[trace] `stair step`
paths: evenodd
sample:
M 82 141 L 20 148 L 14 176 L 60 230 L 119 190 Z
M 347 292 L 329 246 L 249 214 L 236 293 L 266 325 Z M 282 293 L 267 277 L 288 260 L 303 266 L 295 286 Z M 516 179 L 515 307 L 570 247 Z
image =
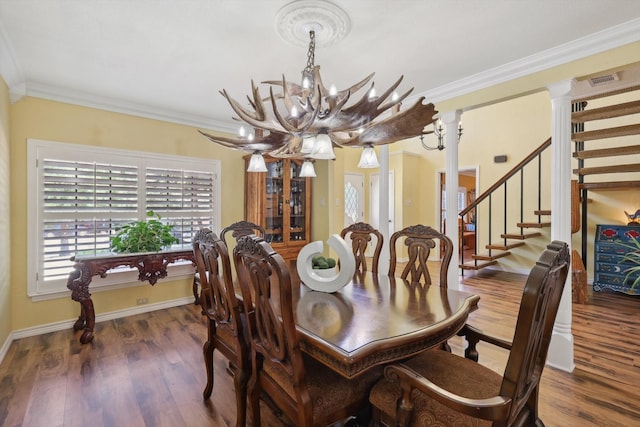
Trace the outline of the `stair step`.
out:
M 508 250 L 525 245 L 525 243 L 521 241 L 517 241 L 519 242 L 515 242 L 507 244 L 489 244 L 484 247 L 487 249 L 494 249 L 507 251 Z
M 522 228 L 544 228 L 549 227 L 551 226 L 551 222 L 534 222 L 532 223 L 519 223 L 518 222 L 517 227 Z
M 493 260 L 491 261 L 487 261 L 483 262 L 473 261 L 466 262 L 462 264 L 459 264 L 459 268 L 463 269 L 464 270 L 479 270 L 486 267 L 497 264 L 497 261 Z
M 548 216 L 551 215 L 551 210 L 535 210 L 534 213 L 536 215 L 544 215 Z
M 590 167 L 575 169 L 573 171 L 574 174 L 583 175 L 606 174 L 611 173 L 636 172 L 640 172 L 640 164 L 629 164 L 627 165 L 614 165 L 610 166 Z
M 475 260 L 490 261 L 505 257 L 511 254 L 511 252 L 507 251 L 501 251 L 497 252 L 492 250 L 491 254 L 475 254 L 471 256 Z
M 621 182 L 605 182 L 587 183 L 583 183 L 579 184 L 580 189 L 595 190 L 615 190 L 631 188 L 640 187 L 640 181 L 623 181 Z
M 508 239 L 524 240 L 530 238 L 536 237 L 541 235 L 542 234 L 538 232 L 534 232 L 532 233 L 525 233 L 509 234 L 509 233 L 501 235 L 501 238 Z
M 588 121 L 606 119 L 640 113 L 640 101 L 634 101 L 630 102 L 587 110 L 572 113 L 571 118 L 572 123 L 583 123 Z
M 629 125 L 611 128 L 588 131 L 573 133 L 571 139 L 574 141 L 584 141 L 602 139 L 640 134 L 640 124 L 632 124 L 634 125 Z
M 579 159 L 599 158 L 617 156 L 636 154 L 640 153 L 640 145 L 633 145 L 633 146 L 611 147 L 613 148 L 601 149 L 588 150 L 578 151 L 573 153 L 573 157 Z

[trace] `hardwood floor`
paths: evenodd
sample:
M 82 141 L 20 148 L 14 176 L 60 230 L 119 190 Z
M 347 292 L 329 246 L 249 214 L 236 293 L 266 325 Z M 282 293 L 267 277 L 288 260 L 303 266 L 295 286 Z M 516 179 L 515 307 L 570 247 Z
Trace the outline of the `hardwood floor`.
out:
M 229 426 L 235 423 L 235 407 L 231 379 L 226 373 L 224 359 L 215 356 L 216 381 L 211 401 L 203 401 L 202 393 L 205 383 L 201 349 L 206 327 L 198 306 L 188 305 L 95 324 L 97 337 L 91 345 L 80 345 L 77 333 L 67 330 L 17 340 L 11 346 L 0 368 L 0 426 L 127 426 Z M 640 345 L 640 298 L 598 293 L 591 296 L 588 305 L 573 305 L 573 327 L 576 367 L 573 373 L 567 373 L 548 367 L 544 370 L 540 395 L 540 414 L 547 427 L 588 426 L 640 426 Z M 484 270 L 475 274 L 466 272 L 462 284 L 463 290 L 481 295 L 479 309 L 470 316 L 470 324 L 506 338 L 511 339 L 525 276 Z M 499 372 L 504 368 L 507 352 L 480 345 L 480 362 Z M 277 418 L 266 416 L 263 422 L 267 426 L 283 425 Z M 454 351 L 460 351 L 461 338 L 457 337 L 450 341 Z

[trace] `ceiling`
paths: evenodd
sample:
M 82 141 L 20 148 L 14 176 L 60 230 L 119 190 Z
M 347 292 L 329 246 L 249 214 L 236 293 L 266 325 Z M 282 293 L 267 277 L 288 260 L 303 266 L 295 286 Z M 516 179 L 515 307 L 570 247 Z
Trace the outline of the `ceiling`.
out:
M 234 99 L 244 101 L 251 90 L 251 82 L 283 79 L 299 82 L 301 71 L 307 63 L 307 47 L 294 45 L 284 40 L 276 30 L 276 14 L 291 0 L 0 0 L 0 71 L 8 85 L 13 101 L 29 95 L 221 130 L 232 130 L 232 112 L 219 91 L 225 88 Z M 315 48 L 315 64 L 320 65 L 324 82 L 343 90 L 375 71 L 376 89 L 381 92 L 403 75 L 400 91 L 414 87 L 414 95 L 424 95 L 432 102 L 479 87 L 480 77 L 494 76 L 493 83 L 507 80 L 550 66 L 640 40 L 640 0 L 332 0 L 348 14 L 350 30 L 340 42 Z

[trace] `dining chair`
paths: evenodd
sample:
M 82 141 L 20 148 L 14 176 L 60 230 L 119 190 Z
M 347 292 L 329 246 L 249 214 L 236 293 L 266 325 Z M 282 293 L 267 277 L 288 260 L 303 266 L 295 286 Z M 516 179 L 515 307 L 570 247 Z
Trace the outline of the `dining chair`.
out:
M 400 240 L 407 247 L 408 255 L 408 260 L 400 276 L 401 278 L 414 282 L 421 282 L 427 284 L 431 284 L 432 282 L 427 262 L 433 251 L 435 259 L 438 254 L 434 249 L 438 241 L 441 249 L 439 284 L 442 287 L 447 287 L 447 272 L 452 255 L 453 248 L 453 244 L 449 237 L 428 226 L 418 224 L 407 227 L 392 234 L 390 241 L 390 262 L 388 276 L 394 276 L 397 262 L 397 254 L 401 249 L 396 247 Z
M 231 232 L 231 236 L 237 241 L 240 237 L 251 234 L 255 234 L 264 238 L 266 237 L 265 229 L 260 225 L 247 221 L 243 220 L 234 223 L 222 229 L 220 236 L 224 243 L 228 245 L 226 238 L 227 233 Z
M 389 365 L 385 368 L 385 377 L 375 385 L 370 395 L 370 401 L 373 407 L 373 425 L 400 426 L 544 426 L 538 415 L 539 383 L 546 360 L 554 322 L 569 269 L 570 257 L 567 243 L 554 241 L 548 245 L 529 274 L 524 289 L 512 342 L 488 335 L 469 325 L 465 325 L 459 334 L 465 336 L 469 345 L 465 352 L 465 357 L 441 350 L 429 350 L 399 364 Z M 476 345 L 480 340 L 510 351 L 503 376 L 477 363 L 478 357 Z
M 364 272 L 367 271 L 366 251 L 371 240 L 375 237 L 375 248 L 372 257 L 371 270 L 374 274 L 378 272 L 378 263 L 383 244 L 383 234 L 369 224 L 362 222 L 357 222 L 343 229 L 340 234 L 344 240 L 350 239 L 356 264 L 356 271 Z
M 352 380 L 348 380 L 318 361 L 301 351 L 294 313 L 290 274 L 285 260 L 260 237 L 251 235 L 240 238 L 234 250 L 235 267 L 246 271 L 239 276 L 249 279 L 242 282 L 242 295 L 246 305 L 245 294 L 251 295 L 254 313 L 249 322 L 251 348 L 252 374 L 248 389 L 248 404 L 252 425 L 260 426 L 260 399 L 268 396 L 269 400 L 286 417 L 290 424 L 300 427 L 313 426 L 326 426 L 346 419 L 368 406 L 368 394 L 373 384 L 381 378 L 382 368 L 372 368 Z
M 207 339 L 203 346 L 203 350 L 207 379 L 207 383 L 203 392 L 204 399 L 209 399 L 212 394 L 214 382 L 214 371 L 213 358 L 214 350 L 217 350 L 229 360 L 228 369 L 233 377 L 235 391 L 237 419 L 236 426 L 240 427 L 245 425 L 246 416 L 247 384 L 250 373 L 248 334 L 244 325 L 241 307 L 236 297 L 232 282 L 230 262 L 226 245 L 210 230 L 205 228 L 198 231 L 194 237 L 193 244 L 194 256 L 202 287 L 201 306 L 208 320 L 207 329 Z
M 226 238 L 227 233 L 231 232 L 233 237 L 237 240 L 239 237 L 250 234 L 257 234 L 265 237 L 265 231 L 263 227 L 257 224 L 242 220 L 234 223 L 222 229 L 220 237 L 228 249 L 228 245 Z M 202 288 L 198 271 L 196 270 L 192 286 L 193 288 L 194 304 L 200 304 L 199 288 Z

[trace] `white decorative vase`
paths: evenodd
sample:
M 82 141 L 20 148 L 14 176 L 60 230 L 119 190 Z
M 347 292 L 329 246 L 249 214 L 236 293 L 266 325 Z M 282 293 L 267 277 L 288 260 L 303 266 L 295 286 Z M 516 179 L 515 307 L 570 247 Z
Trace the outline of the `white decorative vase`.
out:
M 313 273 L 314 271 L 318 276 L 327 278 L 331 278 L 337 275 L 337 271 L 338 271 L 336 267 L 332 267 L 334 268 L 320 269 L 313 269 Z
M 331 293 L 336 292 L 350 282 L 355 272 L 355 258 L 350 248 L 342 238 L 337 234 L 333 234 L 327 241 L 330 247 L 336 251 L 340 264 L 340 268 L 338 273 L 336 268 L 320 270 L 312 268 L 312 261 L 313 257 L 321 254 L 323 250 L 323 246 L 322 241 L 311 242 L 302 248 L 298 255 L 296 267 L 302 283 L 311 289 L 317 291 Z

